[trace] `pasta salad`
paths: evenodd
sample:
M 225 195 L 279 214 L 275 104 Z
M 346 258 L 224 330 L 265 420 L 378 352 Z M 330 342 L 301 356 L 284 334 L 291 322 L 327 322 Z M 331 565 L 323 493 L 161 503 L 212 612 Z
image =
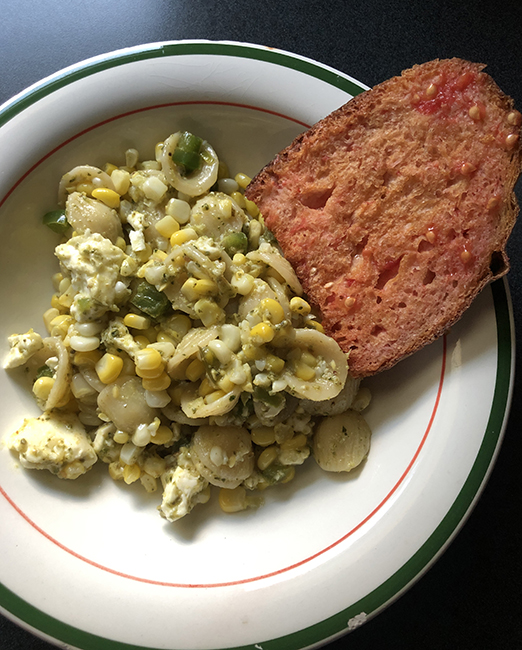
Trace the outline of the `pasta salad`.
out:
M 348 471 L 360 464 L 369 452 L 371 432 L 360 412 L 369 404 L 369 392 L 349 376 L 347 358 L 334 340 L 326 336 L 290 264 L 284 258 L 256 206 L 243 195 L 250 180 L 244 173 L 231 174 L 209 143 L 188 132 L 176 132 L 155 146 L 155 158 L 143 161 L 135 149 L 126 150 L 123 165 L 107 163 L 103 169 L 82 163 L 63 176 L 58 187 L 60 209 L 46 214 L 42 221 L 61 237 L 55 251 L 61 269 L 53 277 L 55 291 L 43 318 L 46 336 L 32 330 L 10 336 L 5 368 L 25 368 L 42 415 L 27 418 L 6 442 L 25 468 L 46 469 L 63 479 L 77 479 L 99 461 L 106 464 L 111 478 L 131 485 L 139 481 L 147 492 L 161 491 L 160 515 L 174 522 L 209 500 L 214 485 L 223 511 L 234 512 L 261 505 L 264 489 L 293 480 L 296 468 L 312 456 L 325 471 Z

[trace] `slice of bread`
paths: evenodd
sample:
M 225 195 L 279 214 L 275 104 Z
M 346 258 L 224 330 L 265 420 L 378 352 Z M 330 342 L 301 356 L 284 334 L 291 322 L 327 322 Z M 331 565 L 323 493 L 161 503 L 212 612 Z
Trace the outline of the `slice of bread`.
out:
M 513 190 L 521 169 L 520 129 L 522 116 L 480 65 L 454 58 L 420 64 L 352 99 L 295 140 L 253 179 L 245 194 L 255 202 L 298 275 L 311 302 L 319 309 L 325 329 L 349 355 L 350 374 L 360 378 L 384 370 L 443 334 L 459 318 L 486 283 L 507 273 L 508 265 L 505 246 L 519 210 Z

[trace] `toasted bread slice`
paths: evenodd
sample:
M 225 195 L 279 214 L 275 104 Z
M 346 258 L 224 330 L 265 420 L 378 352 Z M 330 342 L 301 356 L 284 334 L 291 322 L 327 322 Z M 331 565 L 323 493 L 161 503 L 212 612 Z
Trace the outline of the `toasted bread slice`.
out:
M 519 210 L 513 190 L 521 169 L 520 129 L 522 116 L 480 65 L 454 58 L 420 64 L 352 99 L 295 140 L 255 177 L 246 190 L 247 197 L 256 202 L 300 279 L 311 302 L 320 310 L 324 328 L 349 355 L 350 374 L 360 378 L 384 370 L 443 334 L 460 316 L 486 284 L 508 272 L 505 246 Z

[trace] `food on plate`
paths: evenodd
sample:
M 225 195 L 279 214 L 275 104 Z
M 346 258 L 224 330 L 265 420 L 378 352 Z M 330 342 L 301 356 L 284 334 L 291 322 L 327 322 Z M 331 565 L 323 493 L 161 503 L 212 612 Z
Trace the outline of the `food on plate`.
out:
M 325 335 L 289 262 L 282 256 L 256 205 L 243 196 L 250 179 L 241 172 L 232 177 L 209 143 L 187 132 L 177 132 L 156 145 L 154 158 L 141 161 L 136 149 L 126 151 L 124 165 L 106 164 L 103 170 L 83 163 L 61 177 L 58 194 L 61 208 L 45 214 L 42 222 L 62 237 L 54 250 L 61 268 L 53 278 L 55 292 L 43 319 L 48 334 L 31 331 L 10 336 L 5 368 L 23 368 L 43 415 L 26 418 L 18 430 L 8 436 L 8 448 L 17 453 L 24 468 L 47 469 L 61 478 L 75 479 L 91 469 L 98 460 L 107 464 L 110 477 L 131 484 L 139 481 L 148 492 L 164 489 L 159 513 L 173 522 L 210 498 L 210 486 L 218 486 L 221 509 L 231 513 L 261 504 L 260 490 L 290 481 L 314 448 L 315 431 L 322 425 L 317 443 L 319 465 L 330 471 L 348 471 L 362 462 L 369 451 L 371 433 L 360 414 L 370 401 L 369 391 L 348 374 L 347 356 L 333 339 Z
M 349 356 L 350 373 L 359 378 L 382 371 L 441 335 L 455 322 L 487 283 L 505 274 L 509 266 L 504 247 L 519 211 L 513 189 L 521 168 L 520 131 L 522 116 L 483 70 L 484 66 L 455 58 L 420 64 L 354 98 L 298 137 L 254 178 L 245 195 L 256 203 L 299 278 L 312 304 L 320 310 L 323 327 Z

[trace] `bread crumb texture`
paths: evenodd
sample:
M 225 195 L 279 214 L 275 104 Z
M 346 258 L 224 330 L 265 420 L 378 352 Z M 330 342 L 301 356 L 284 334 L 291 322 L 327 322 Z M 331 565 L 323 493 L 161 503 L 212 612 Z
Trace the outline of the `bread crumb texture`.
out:
M 311 299 L 321 313 L 325 330 L 349 355 L 351 375 L 362 377 L 386 369 L 444 333 L 454 323 L 488 282 L 505 274 L 509 267 L 504 248 L 519 210 L 513 190 L 521 168 L 520 131 L 522 116 L 484 70 L 485 66 L 453 58 L 420 64 L 352 99 L 302 135 L 263 169 L 247 188 L 247 197 L 256 202 Z

